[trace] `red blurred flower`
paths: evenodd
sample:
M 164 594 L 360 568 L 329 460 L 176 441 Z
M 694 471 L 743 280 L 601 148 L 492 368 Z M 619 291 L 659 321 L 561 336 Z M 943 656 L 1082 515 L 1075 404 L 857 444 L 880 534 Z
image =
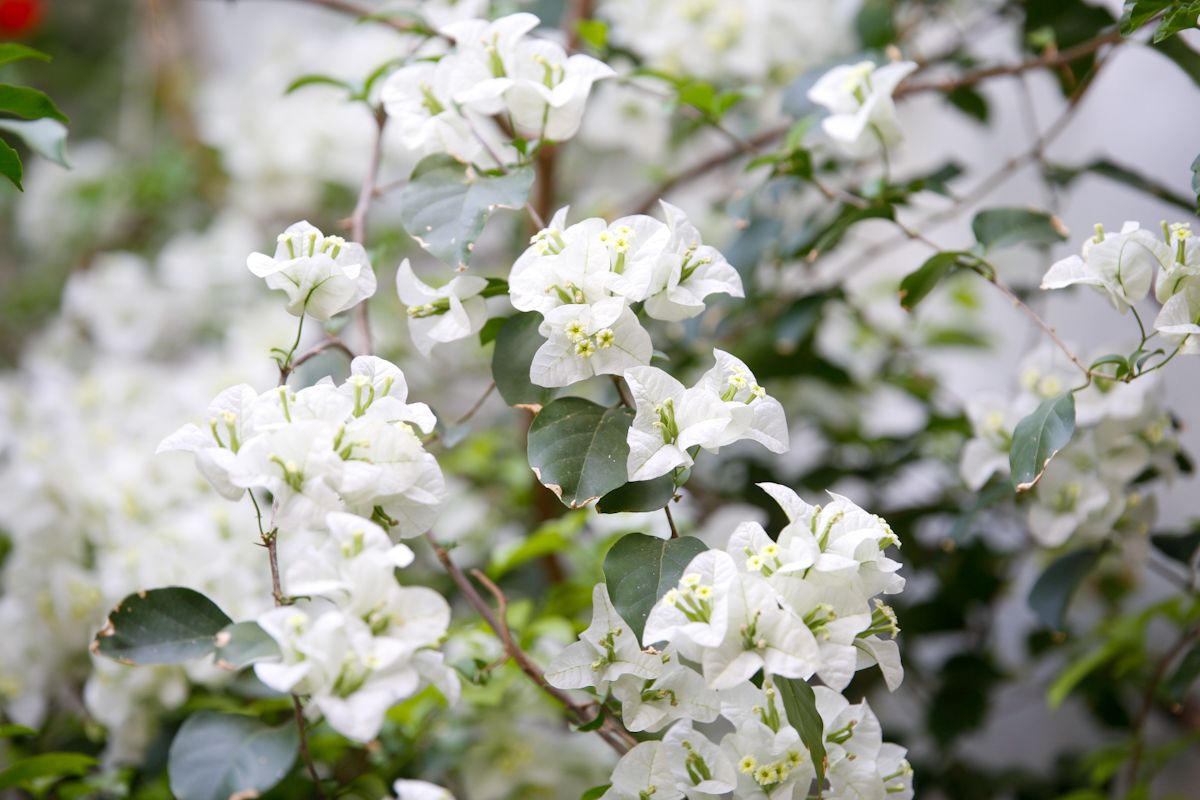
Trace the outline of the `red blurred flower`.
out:
M 32 31 L 40 21 L 42 14 L 42 0 L 0 0 L 0 38 L 12 38 L 19 37 Z

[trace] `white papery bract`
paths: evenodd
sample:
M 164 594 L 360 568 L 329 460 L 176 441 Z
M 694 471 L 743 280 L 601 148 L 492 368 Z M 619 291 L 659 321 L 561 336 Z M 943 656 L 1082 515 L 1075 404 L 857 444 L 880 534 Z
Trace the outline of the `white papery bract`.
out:
M 393 790 L 396 795 L 396 800 L 455 800 L 454 796 L 447 790 L 440 786 L 425 781 L 404 779 L 399 779 L 393 785 Z
M 639 367 L 625 371 L 624 376 L 634 400 L 636 413 L 628 434 L 629 454 L 627 464 L 630 480 L 647 480 L 694 464 L 690 449 L 700 447 L 713 451 L 743 439 L 757 441 L 773 452 L 785 452 L 788 448 L 786 416 L 778 401 L 768 396 L 741 361 L 720 350 L 714 350 L 716 365 L 703 375 L 695 387 L 687 388 L 665 372 L 655 367 Z
M 1091 286 L 1104 293 L 1115 309 L 1123 311 L 1146 297 L 1151 287 L 1156 271 L 1170 262 L 1170 253 L 1166 244 L 1156 235 L 1139 227 L 1136 222 L 1126 222 L 1118 234 L 1106 233 L 1102 225 L 1097 225 L 1095 235 L 1083 244 L 1081 255 L 1068 257 L 1053 264 L 1042 279 L 1041 289 L 1058 289 L 1077 284 Z
M 535 384 L 547 387 L 567 386 L 595 375 L 609 374 L 619 375 L 632 367 L 649 363 L 653 350 L 651 339 L 623 298 L 611 297 L 591 305 L 575 304 L 559 306 L 545 316 L 538 332 L 548 339 L 535 353 L 531 364 L 530 379 Z
M 821 121 L 824 132 L 848 154 L 858 156 L 877 148 L 886 148 L 901 138 L 892 95 L 899 83 L 917 68 L 917 64 L 910 62 L 893 63 L 880 67 L 869 61 L 864 61 L 857 64 L 838 66 L 823 75 L 808 92 L 809 99 L 828 109 L 831 114 Z
M 564 649 L 546 670 L 546 680 L 553 686 L 564 689 L 594 687 L 605 693 L 610 683 L 624 676 L 631 676 L 643 680 L 652 680 L 663 673 L 663 660 L 658 656 L 643 652 L 629 626 L 620 616 L 612 604 L 604 584 L 597 584 L 593 592 L 593 618 L 591 624 L 580 636 L 580 640 Z
M 247 266 L 254 275 L 264 279 L 269 288 L 283 291 L 288 298 L 287 311 L 296 316 L 308 315 L 323 321 L 358 304 L 376 293 L 376 279 L 362 244 L 347 241 L 337 236 L 326 236 L 305 220 L 289 226 L 280 236 L 273 256 L 255 252 L 248 257 Z
M 396 281 L 398 296 L 407 307 L 408 326 L 414 345 L 421 354 L 428 357 L 435 344 L 455 341 L 478 333 L 488 319 L 485 301 L 481 294 L 487 285 L 487 279 L 476 276 L 458 275 L 441 287 L 434 288 L 422 281 L 414 274 L 408 259 L 404 259 L 399 266 Z

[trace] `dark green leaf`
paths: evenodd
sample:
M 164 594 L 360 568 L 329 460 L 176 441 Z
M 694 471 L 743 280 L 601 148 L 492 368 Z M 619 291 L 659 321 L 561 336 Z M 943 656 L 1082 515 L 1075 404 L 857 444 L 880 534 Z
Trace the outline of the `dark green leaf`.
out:
M 604 723 L 605 713 L 604 706 L 598 706 L 595 717 L 588 722 L 573 728 L 578 732 L 592 732 L 600 729 Z
M 818 787 L 823 785 L 826 765 L 825 734 L 823 722 L 816 708 L 815 695 L 811 686 L 804 681 L 796 679 L 776 678 L 775 686 L 783 703 L 788 721 L 799 733 L 802 741 L 808 750 L 816 771 L 816 783 Z
M 991 700 L 991 690 L 1000 677 L 994 665 L 987 656 L 973 653 L 961 653 L 952 656 L 944 662 L 939 670 L 939 685 L 926 706 L 926 727 L 937 743 L 944 747 L 968 733 L 979 729 L 986 721 Z
M 1179 37 L 1173 37 L 1151 45 L 1153 49 L 1170 59 L 1196 84 L 1200 86 L 1200 54 Z
M 497 389 L 503 399 L 511 406 L 527 407 L 536 411 L 555 397 L 556 390 L 531 384 L 530 375 L 531 364 L 535 353 L 545 340 L 537 331 L 543 318 L 538 312 L 522 312 L 506 319 L 495 334 L 495 346 L 492 362 L 492 370 Z
M 205 655 L 215 650 L 214 636 L 233 621 L 202 593 L 182 587 L 170 587 L 141 592 L 127 596 L 109 615 L 108 623 L 96 636 L 92 646 L 93 651 L 125 663 L 140 664 L 177 663 Z
M 0 174 L 6 178 L 21 191 L 23 191 L 22 180 L 23 170 L 21 161 L 16 151 L 1 139 L 0 141 Z
M 25 59 L 33 59 L 43 61 L 51 61 L 50 56 L 42 52 L 21 44 L 13 42 L 0 42 L 0 65 L 1 65 Z
M 5 84 L 0 84 L 0 112 L 11 114 L 24 119 L 39 119 L 48 117 L 64 123 L 68 122 L 67 116 L 63 115 L 48 96 L 35 89 Z
M 295 79 L 285 88 L 284 94 L 287 95 L 305 87 L 317 85 L 325 85 L 343 89 L 352 94 L 355 92 L 355 87 L 346 81 L 329 76 L 320 74 L 308 74 Z
M 1153 42 L 1157 44 L 1182 31 L 1195 29 L 1199 26 L 1197 20 L 1200 15 L 1200 1 L 1194 0 L 1192 2 L 1180 4 L 1176 2 L 1177 7 L 1167 13 L 1154 35 Z
M 1109 354 L 1095 359 L 1089 367 L 1090 370 L 1097 370 L 1100 366 L 1112 365 L 1117 368 L 1110 374 L 1118 379 L 1123 377 L 1130 372 L 1130 367 L 1128 359 L 1124 356 L 1119 354 Z
M 905 277 L 900 283 L 899 292 L 900 303 L 906 310 L 911 311 L 930 294 L 937 285 L 956 269 L 970 267 L 973 259 L 969 254 L 955 251 L 939 252 L 929 258 L 916 270 Z
M 1173 5 L 1176 0 L 1127 0 L 1121 22 L 1121 31 L 1123 35 L 1128 36 L 1144 25 L 1157 14 Z
M 1075 402 L 1072 392 L 1044 400 L 1034 412 L 1020 421 L 1014 431 L 1010 452 L 1010 468 L 1012 482 L 1017 492 L 1029 490 L 1037 483 L 1051 459 L 1069 442 L 1074 432 L 1075 420 Z
M 1108 159 L 1098 159 L 1080 167 L 1074 168 L 1055 165 L 1046 170 L 1046 178 L 1060 186 L 1069 186 L 1080 176 L 1094 174 L 1135 189 L 1189 212 L 1195 211 L 1195 203 L 1189 198 L 1147 176 Z
M 675 587 L 687 566 L 695 557 L 709 548 L 701 540 L 688 536 L 670 540 L 666 540 L 640 533 L 630 533 L 618 540 L 605 556 L 603 570 L 610 597 L 614 606 L 640 641 L 648 615 L 655 604 L 666 592 Z
M 485 346 L 495 340 L 499 331 L 510 317 L 492 317 L 487 320 L 479 332 L 479 338 L 481 346 Z
M 1151 537 L 1152 545 L 1165 555 L 1185 565 L 1189 565 L 1197 550 L 1200 546 L 1200 530 L 1196 530 L 1186 534 L 1158 534 Z
M 401 219 L 406 231 L 430 253 L 454 267 L 461 268 L 466 266 L 475 243 L 491 213 L 498 207 L 521 208 L 527 200 L 535 173 L 527 167 L 516 168 L 503 175 L 483 175 L 448 156 L 439 154 L 427 157 L 418 164 L 409 183 L 400 191 Z
M 629 482 L 607 493 L 597 502 L 597 509 L 600 513 L 643 512 L 656 511 L 666 506 L 674 496 L 675 484 L 670 475 L 664 475 L 650 480 Z
M 1186 653 L 1165 683 L 1164 691 L 1168 699 L 1174 703 L 1182 703 L 1192 686 L 1200 675 L 1200 644 L 1196 644 Z
M 978 242 L 988 251 L 1020 244 L 1052 244 L 1062 241 L 1066 238 L 1063 224 L 1055 217 L 1047 213 L 1031 209 L 1015 208 L 997 208 L 980 211 L 972 220 L 972 229 Z
M 1030 591 L 1028 602 L 1044 626 L 1056 631 L 1063 630 L 1067 608 L 1076 590 L 1094 567 L 1101 555 L 1100 548 L 1089 548 L 1071 552 L 1053 561 L 1039 577 Z
M 892 13 L 892 0 L 865 0 L 856 18 L 856 30 L 865 49 L 882 50 L 895 41 L 896 33 Z
M 83 775 L 96 764 L 96 760 L 88 755 L 78 753 L 62 752 L 35 755 L 12 764 L 0 772 L 0 789 L 11 789 L 25 786 L 32 781 L 63 777 L 71 777 Z
M 202 711 L 191 716 L 183 723 L 171 744 L 168 759 L 168 772 L 171 791 L 180 800 L 228 800 L 233 797 L 256 797 L 276 785 L 289 771 L 298 751 L 297 727 L 291 719 L 278 727 L 270 727 L 253 717 Z
M 611 787 L 611 784 L 604 784 L 590 789 L 581 796 L 580 800 L 597 800 L 606 794 Z
M 230 670 L 239 670 L 258 661 L 280 657 L 278 643 L 255 622 L 245 621 L 229 625 L 217 633 L 214 640 L 217 665 Z
M 961 86 L 949 92 L 946 96 L 947 101 L 963 113 L 981 123 L 987 123 L 989 116 L 989 106 L 982 94 L 970 86 Z
M 555 493 L 567 507 L 579 508 L 597 499 L 627 482 L 628 445 L 626 440 L 633 414 L 626 408 L 607 408 L 577 397 L 566 397 L 551 402 L 540 411 L 530 427 L 528 439 L 528 461 L 540 481 Z

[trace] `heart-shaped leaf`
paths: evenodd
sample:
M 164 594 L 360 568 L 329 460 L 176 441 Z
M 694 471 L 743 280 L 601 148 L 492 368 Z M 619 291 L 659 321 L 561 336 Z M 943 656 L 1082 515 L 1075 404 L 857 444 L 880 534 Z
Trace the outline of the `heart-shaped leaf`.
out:
M 662 596 L 677 585 L 687 566 L 696 556 L 709 548 L 698 538 L 685 536 L 677 539 L 667 540 L 640 533 L 630 533 L 618 540 L 605 557 L 603 568 L 609 594 L 614 606 L 640 641 L 649 612 Z
M 627 463 L 628 455 L 627 433 L 633 418 L 632 412 L 624 408 L 607 408 L 579 397 L 567 397 L 555 400 L 543 408 L 530 426 L 528 440 L 528 461 L 540 482 L 555 493 L 567 507 L 579 508 L 600 498 L 628 481 Z

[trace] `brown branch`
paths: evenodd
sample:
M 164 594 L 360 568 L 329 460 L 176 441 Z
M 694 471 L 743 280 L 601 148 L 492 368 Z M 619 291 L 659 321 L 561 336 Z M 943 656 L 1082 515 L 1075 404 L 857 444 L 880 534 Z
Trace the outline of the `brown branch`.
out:
M 424 31 L 426 27 L 419 21 L 415 19 L 404 19 L 385 16 L 379 9 L 365 6 L 351 0 L 297 0 L 300 2 L 352 16 L 358 19 L 369 19 L 392 28 L 398 32 L 405 33 Z
M 314 345 L 296 357 L 280 369 L 280 385 L 284 384 L 293 372 L 304 363 L 318 355 L 329 350 L 335 350 L 340 352 L 350 359 L 355 357 L 354 352 L 339 338 L 335 336 L 330 337 Z
M 352 241 L 366 246 L 366 219 L 374 196 L 382 159 L 384 132 L 388 117 L 382 106 L 373 109 L 376 131 L 367 172 L 362 183 L 355 208 L 349 220 Z M 363 351 L 369 354 L 374 350 L 368 315 L 368 303 L 365 299 L 356 307 L 357 321 L 363 343 Z
M 496 388 L 495 380 L 492 380 L 485 391 L 469 410 L 456 420 L 453 424 L 457 426 L 465 423 L 471 419 L 478 411 Z
M 996 65 L 971 71 L 955 78 L 929 82 L 905 81 L 896 88 L 893 96 L 897 98 L 925 92 L 938 92 L 945 93 L 982 82 L 991 78 L 1020 75 L 1029 71 L 1042 68 L 1053 69 L 1064 66 L 1093 54 L 1105 46 L 1122 42 L 1123 37 L 1119 29 L 1114 29 L 1101 35 L 1061 51 L 1052 49 L 1041 55 L 1015 64 Z
M 565 707 L 579 726 L 595 721 L 595 714 L 590 712 L 590 704 L 584 705 L 577 702 L 566 692 L 550 685 L 546 680 L 541 668 L 523 651 L 513 637 L 505 617 L 507 602 L 501 590 L 479 570 L 473 570 L 472 574 L 495 598 L 499 615 L 493 611 L 464 573 L 455 564 L 447 551 L 434 537 L 432 533 L 426 534 L 440 562 L 469 603 L 501 640 L 508 655 L 533 683 Z M 610 718 L 606 718 L 596 732 L 617 752 L 622 755 L 637 744 L 637 739 Z
M 663 508 L 667 521 L 668 521 L 671 533 L 671 539 L 678 539 L 680 535 L 676 526 L 670 507 L 670 500 Z

